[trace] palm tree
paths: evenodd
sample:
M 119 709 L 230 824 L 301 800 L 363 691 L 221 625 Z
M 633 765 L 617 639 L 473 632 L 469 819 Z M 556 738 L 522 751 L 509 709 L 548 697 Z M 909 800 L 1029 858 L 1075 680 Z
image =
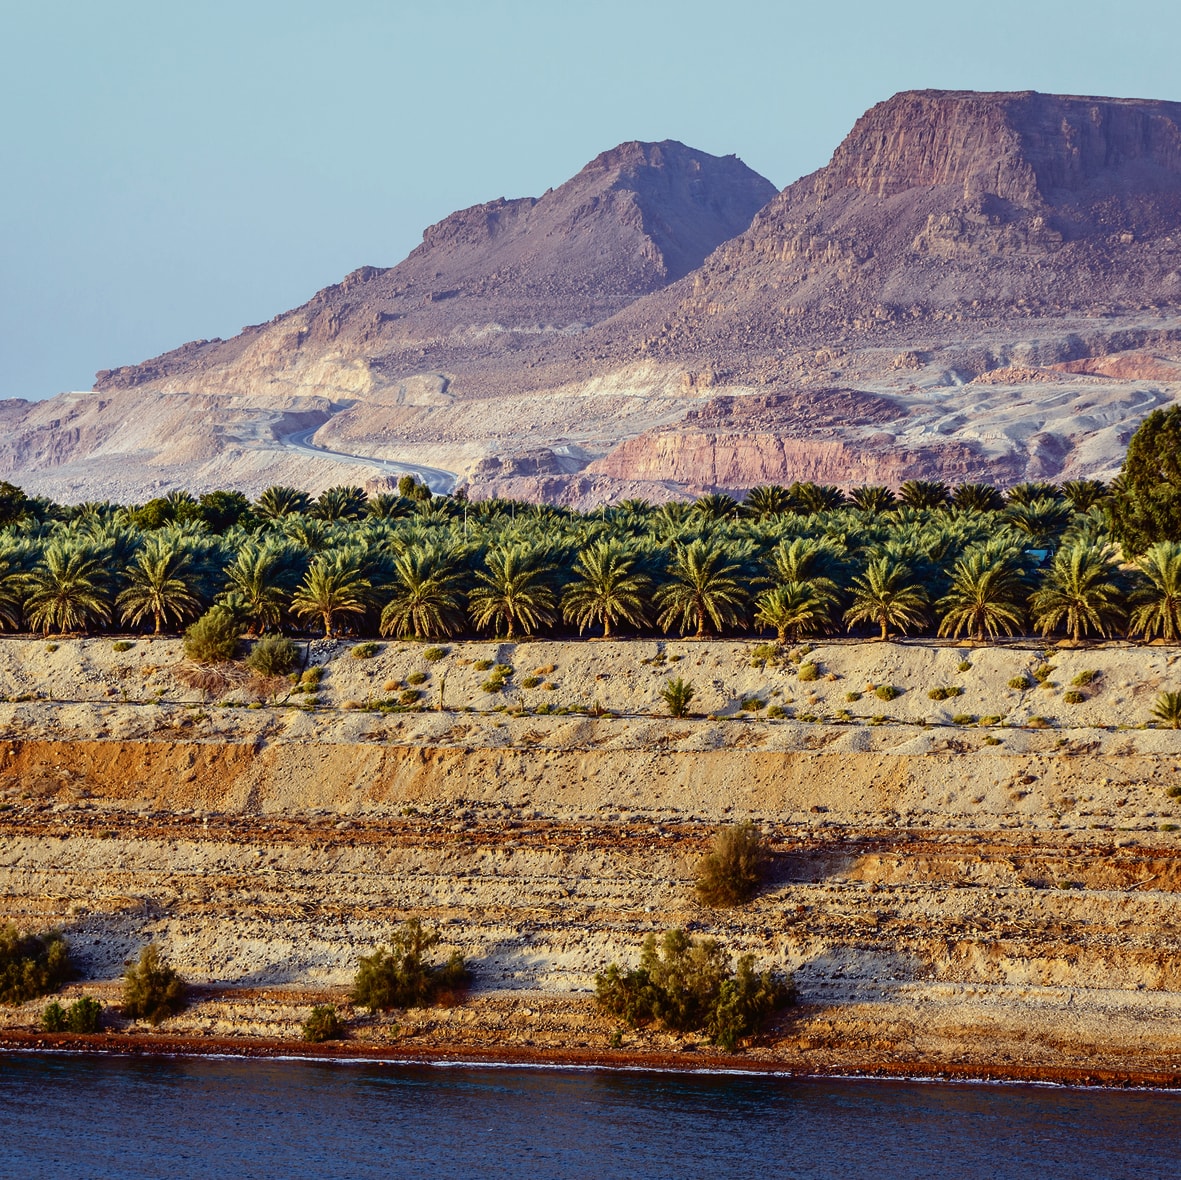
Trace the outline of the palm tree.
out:
M 528 634 L 543 626 L 552 624 L 555 618 L 555 593 L 548 580 L 555 571 L 547 550 L 518 542 L 490 549 L 485 558 L 485 569 L 476 574 L 476 585 L 469 597 L 471 613 L 476 626 L 483 628 L 504 624 L 507 638 L 513 640 L 518 625 Z
M 895 627 L 905 634 L 908 629 L 922 625 L 926 615 L 927 596 L 924 590 L 913 581 L 913 575 L 906 564 L 888 556 L 882 556 L 870 562 L 863 573 L 852 578 L 853 602 L 843 618 L 851 625 L 863 622 L 880 626 L 880 640 L 889 639 L 889 627 Z
M 837 510 L 845 504 L 844 493 L 835 485 L 819 485 L 813 482 L 794 482 L 788 490 L 793 501 L 804 513 L 819 513 Z
M 993 638 L 1000 634 L 1011 635 L 1019 633 L 1024 621 L 1024 612 L 1021 604 L 1025 594 L 1022 571 L 1011 552 L 998 551 L 990 546 L 969 551 L 955 563 L 950 590 L 936 605 L 943 615 L 938 631 L 939 636 L 957 638 L 965 632 L 979 643 L 987 636 Z
M 0 626 L 7 626 L 15 630 L 20 627 L 27 577 L 27 572 L 19 549 L 8 549 L 0 553 Z
M 997 511 L 1005 508 L 1005 497 L 996 487 L 982 483 L 964 483 L 957 486 L 952 493 L 952 505 L 962 510 L 975 513 Z
M 457 555 L 436 545 L 415 543 L 393 558 L 390 585 L 392 595 L 382 611 L 380 627 L 382 635 L 395 635 L 399 637 L 444 638 L 455 634 L 462 629 L 464 621 L 462 606 L 462 573 Z
M 725 493 L 714 493 L 699 497 L 692 505 L 692 510 L 704 520 L 717 521 L 732 519 L 738 514 L 739 508 L 738 501 Z
M 1042 497 L 1031 501 L 1010 502 L 1005 508 L 1004 518 L 1013 528 L 1027 536 L 1029 546 L 1033 548 L 1049 548 L 1054 539 L 1059 536 L 1070 522 L 1072 515 L 1071 508 L 1059 500 Z
M 191 589 L 196 573 L 191 553 L 173 538 L 153 534 L 147 541 L 126 571 L 127 585 L 117 596 L 116 601 L 123 622 L 138 625 L 144 617 L 150 614 L 154 622 L 154 634 L 160 635 L 163 623 L 170 618 L 177 624 L 200 613 L 201 602 Z
M 841 555 L 835 544 L 826 538 L 797 537 L 790 540 L 783 540 L 767 556 L 766 565 L 776 580 L 782 583 L 808 583 L 815 589 L 824 593 L 833 602 L 837 601 L 838 589 L 835 577 L 841 565 Z
M 1101 480 L 1081 479 L 1062 482 L 1060 490 L 1076 513 L 1085 513 L 1110 497 L 1111 491 Z
M 386 520 L 401 519 L 408 517 L 414 513 L 414 502 L 395 493 L 381 493 L 370 498 L 366 507 L 367 514 L 376 519 Z
M 573 567 L 575 579 L 564 592 L 562 603 L 563 615 L 567 622 L 578 623 L 580 634 L 590 625 L 602 624 L 604 639 L 609 638 L 613 623 L 624 621 L 638 628 L 645 622 L 646 605 L 651 589 L 651 579 L 637 569 L 638 557 L 632 550 L 616 542 L 606 541 L 597 543 L 581 552 Z
M 659 625 L 667 631 L 678 625 L 682 635 L 694 627 L 696 638 L 704 638 L 712 628 L 719 630 L 739 622 L 749 597 L 748 593 L 738 578 L 742 570 L 741 562 L 731 559 L 731 554 L 723 544 L 714 541 L 696 540 L 676 549 L 668 570 L 670 580 L 656 592 L 656 601 L 660 609 Z
M 918 509 L 933 509 L 941 507 L 948 503 L 949 495 L 947 486 L 940 481 L 910 480 L 902 483 L 899 489 L 898 497 L 905 504 Z
M 1022 505 L 1031 505 L 1040 500 L 1049 500 L 1060 503 L 1064 497 L 1058 486 L 1050 482 L 1040 481 L 1034 481 L 1015 485 L 1009 489 L 1006 495 L 1007 508 Z
M 264 519 L 278 519 L 289 515 L 306 513 L 311 508 L 311 498 L 306 492 L 282 485 L 275 485 L 266 489 L 255 503 L 254 509 L 257 516 Z
M 895 505 L 897 501 L 895 494 L 887 487 L 867 485 L 854 488 L 849 492 L 849 498 L 855 507 L 862 511 L 877 515 L 887 511 Z
M 320 616 L 326 637 L 335 635 L 335 623 L 338 615 L 363 615 L 368 608 L 371 582 L 362 572 L 362 556 L 358 551 L 341 549 L 320 555 L 312 563 L 292 599 L 292 611 L 300 617 Z
M 1095 550 L 1086 545 L 1077 544 L 1058 552 L 1041 586 L 1032 597 L 1032 611 L 1035 623 L 1046 637 L 1062 625 L 1072 640 L 1077 642 L 1085 635 L 1096 634 L 1106 637 L 1112 634 L 1122 620 L 1121 591 L 1115 580 L 1116 572 L 1110 549 Z
M 793 642 L 802 635 L 819 633 L 828 629 L 831 624 L 832 598 L 826 593 L 817 589 L 812 583 L 786 582 L 765 591 L 756 601 L 755 622 L 775 628 L 779 644 L 787 642 L 789 634 Z
M 107 575 L 101 560 L 92 547 L 55 540 L 45 551 L 40 562 L 27 577 L 30 592 L 25 603 L 25 613 L 31 627 L 42 629 L 46 634 L 56 627 L 59 631 L 84 630 L 92 624 L 109 622 L 111 610 L 106 587 Z
M 1154 545 L 1136 561 L 1136 566 L 1148 581 L 1133 592 L 1131 599 L 1134 608 L 1131 615 L 1131 633 L 1147 640 L 1158 637 L 1169 643 L 1174 643 L 1181 639 L 1181 543 L 1164 541 Z
M 742 506 L 743 515 L 763 521 L 776 516 L 784 515 L 792 510 L 792 499 L 787 489 L 779 485 L 764 485 L 754 487 L 749 490 Z
M 246 618 L 262 631 L 279 625 L 292 593 L 300 578 L 302 562 L 298 553 L 293 547 L 275 538 L 269 538 L 261 543 L 251 540 L 238 549 L 233 561 L 224 571 L 226 591 L 238 595 Z
M 361 487 L 338 485 L 326 489 L 318 498 L 313 509 L 314 515 L 326 521 L 359 520 L 366 514 L 367 496 Z

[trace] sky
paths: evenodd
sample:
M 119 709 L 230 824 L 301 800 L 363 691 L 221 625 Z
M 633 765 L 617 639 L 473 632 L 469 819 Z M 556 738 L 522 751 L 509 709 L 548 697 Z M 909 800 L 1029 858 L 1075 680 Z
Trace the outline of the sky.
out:
M 587 5 L 531 0 L 384 0 L 235 0 L 3 0 L 0 88 L 0 397 L 40 398 L 92 386 L 95 370 L 139 362 L 191 339 L 224 337 L 290 308 L 360 265 L 394 266 L 419 242 L 423 229 L 456 209 L 499 197 L 537 195 L 564 182 L 598 153 L 627 139 L 676 139 L 717 155 L 733 153 L 781 187 L 822 165 L 864 109 L 903 89 L 1021 90 L 1181 100 L 1181 5 L 1159 1 L 996 0 L 986 5 L 745 0 L 603 0 Z

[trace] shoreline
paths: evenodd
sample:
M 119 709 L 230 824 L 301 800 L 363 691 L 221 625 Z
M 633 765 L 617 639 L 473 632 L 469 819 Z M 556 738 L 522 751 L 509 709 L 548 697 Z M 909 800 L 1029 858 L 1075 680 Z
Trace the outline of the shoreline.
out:
M 985 1084 L 1048 1085 L 1078 1088 L 1127 1089 L 1181 1091 L 1181 1071 L 1070 1067 L 1037 1065 L 996 1067 L 966 1063 L 873 1063 L 855 1069 L 747 1057 L 741 1054 L 602 1051 L 574 1049 L 553 1050 L 500 1047 L 484 1049 L 457 1045 L 390 1047 L 337 1042 L 320 1044 L 267 1038 L 223 1038 L 127 1033 L 59 1034 L 5 1030 L 0 1033 L 0 1054 L 93 1054 L 122 1057 L 174 1057 L 290 1060 L 352 1064 L 381 1063 L 405 1066 L 443 1066 L 589 1070 L 761 1076 L 800 1080 L 829 1079 Z

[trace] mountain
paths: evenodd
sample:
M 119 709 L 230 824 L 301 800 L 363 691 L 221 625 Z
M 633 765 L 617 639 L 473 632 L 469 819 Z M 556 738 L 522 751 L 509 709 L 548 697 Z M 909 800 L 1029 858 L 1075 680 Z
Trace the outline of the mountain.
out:
M 298 308 L 226 341 L 198 341 L 150 362 L 98 374 L 96 401 L 0 410 L 8 428 L 0 449 L 0 474 L 52 494 L 99 479 L 91 494 L 164 482 L 201 487 L 235 478 L 250 491 L 281 478 L 319 486 L 366 470 L 292 448 L 293 440 L 369 461 L 396 459 L 431 468 L 438 487 L 453 473 L 475 495 L 508 494 L 586 505 L 633 494 L 659 498 L 804 478 L 847 484 L 925 477 L 998 481 L 1114 474 L 1131 431 L 1151 408 L 1181 397 L 1181 104 L 1146 100 L 926 91 L 901 93 L 865 113 L 823 168 L 777 192 L 733 157 L 718 159 L 673 143 L 620 145 L 541 198 L 476 205 L 432 226 L 411 256 L 392 269 L 363 268 Z M 163 453 L 200 455 L 177 466 L 161 465 Z

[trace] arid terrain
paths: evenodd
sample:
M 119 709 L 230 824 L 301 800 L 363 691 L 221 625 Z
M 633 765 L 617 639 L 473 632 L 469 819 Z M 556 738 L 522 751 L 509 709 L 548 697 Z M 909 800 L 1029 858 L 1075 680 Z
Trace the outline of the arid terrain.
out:
M 101 371 L 93 392 L 0 404 L 0 476 L 63 501 L 143 498 L 170 488 L 238 487 L 253 494 L 278 481 L 311 488 L 388 477 L 387 460 L 435 468 L 437 490 L 462 482 L 477 497 L 499 494 L 585 506 L 636 495 L 656 500 L 803 479 L 896 484 L 909 476 L 1014 482 L 1114 475 L 1131 432 L 1152 408 L 1174 402 L 1181 391 L 1181 104 L 1145 100 L 925 91 L 901 93 L 867 111 L 823 168 L 778 192 L 734 157 L 717 158 L 673 142 L 621 144 L 542 197 L 494 201 L 457 212 L 426 231 L 422 245 L 396 267 L 362 267 L 300 306 L 227 340 L 195 341 L 159 358 Z M 306 450 L 308 444 L 357 459 L 353 463 Z
M 140 946 L 155 939 L 197 988 L 194 1007 L 145 1036 L 159 1045 L 287 1052 L 313 1002 L 346 1003 L 355 963 L 410 914 L 422 917 L 468 957 L 476 984 L 464 1004 L 377 1017 L 354 1013 L 348 1039 L 330 1052 L 654 1062 L 685 1065 L 718 1058 L 700 1037 L 630 1030 L 613 1046 L 614 1022 L 593 1013 L 593 977 L 609 960 L 634 963 L 644 933 L 680 924 L 794 973 L 801 997 L 735 1059 L 751 1068 L 1174 1082 L 1181 1078 L 1181 909 L 1181 733 L 1147 727 L 1157 694 L 1181 688 L 1181 659 L 1176 649 L 1115 644 L 1075 649 L 838 642 L 778 658 L 739 642 L 461 643 L 430 662 L 419 645 L 389 642 L 371 659 L 354 659 L 347 644 L 312 643 L 307 657 L 327 670 L 317 693 L 260 701 L 243 684 L 207 701 L 177 678 L 179 642 L 139 638 L 124 652 L 107 640 L 0 640 L 0 920 L 65 929 L 87 974 L 67 990 L 117 1004 L 119 972 Z M 709 909 L 694 899 L 694 871 L 716 825 L 750 817 L 765 831 L 776 855 L 763 893 L 739 909 Z M 0 1012 L 6 1043 L 43 1043 L 37 1002 Z M 695 683 L 697 716 L 669 719 L 658 692 L 672 675 Z M 422 712 L 381 711 L 413 675 L 422 693 Z M 486 659 L 514 667 L 504 692 L 483 692 Z M 128 1049 L 117 1016 L 98 1042 Z

